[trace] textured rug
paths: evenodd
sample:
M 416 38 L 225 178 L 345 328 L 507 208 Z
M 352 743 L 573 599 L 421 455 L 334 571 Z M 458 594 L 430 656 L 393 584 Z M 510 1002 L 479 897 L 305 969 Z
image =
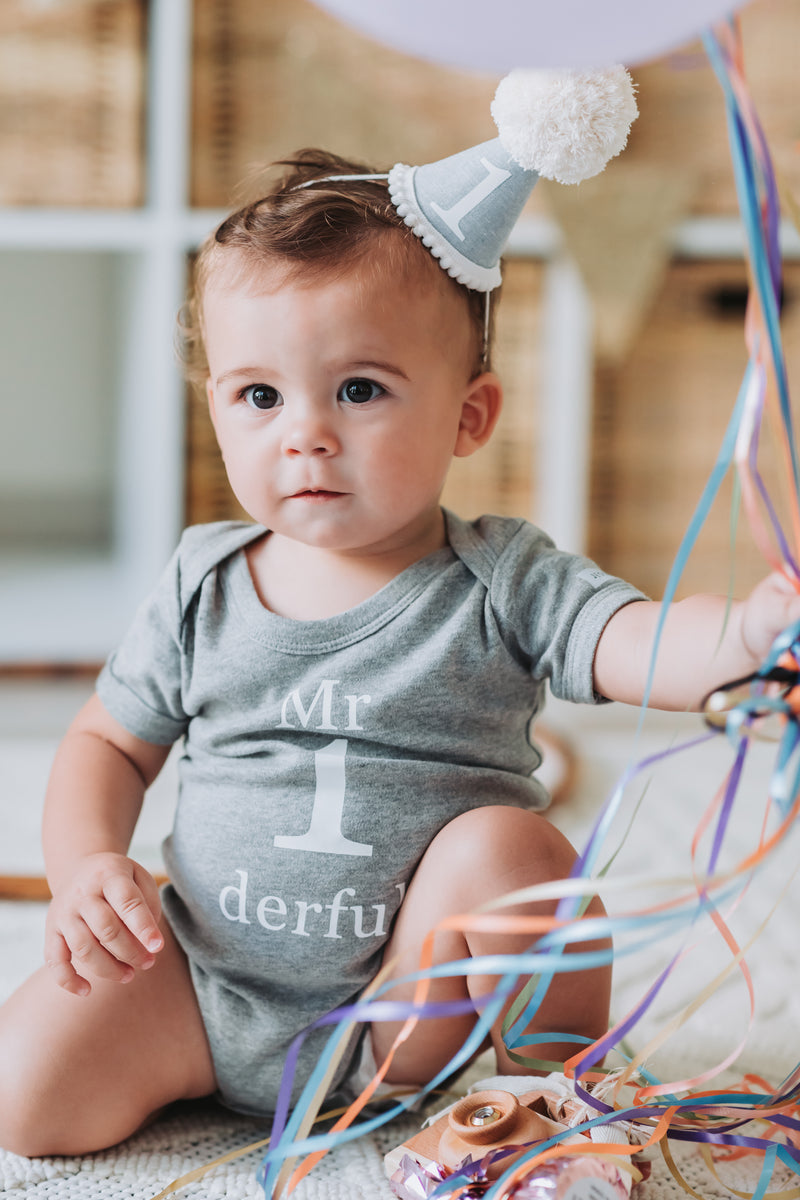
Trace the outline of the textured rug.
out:
M 157 1125 L 120 1146 L 87 1158 L 29 1160 L 6 1154 L 0 1155 L 0 1196 L 48 1200 L 153 1200 L 163 1189 L 191 1171 L 260 1137 L 259 1125 L 208 1106 L 187 1106 L 165 1116 Z M 383 1174 L 382 1155 L 412 1133 L 417 1126 L 405 1121 L 334 1151 L 293 1191 L 297 1200 L 393 1200 L 393 1194 Z M 179 1189 L 174 1195 L 197 1200 L 263 1200 L 264 1194 L 254 1177 L 261 1152 L 255 1152 L 210 1171 Z M 752 1193 L 759 1171 L 754 1160 L 720 1167 L 721 1182 L 713 1178 L 697 1152 L 679 1147 L 674 1156 L 685 1181 L 701 1196 L 714 1200 L 730 1197 L 729 1188 Z M 683 1200 L 686 1194 L 659 1159 L 653 1160 L 651 1178 L 635 1187 L 634 1200 Z M 774 1182 L 785 1188 L 789 1181 L 784 1171 Z
M 744 1044 L 734 1063 L 709 1086 L 728 1085 L 753 1071 L 777 1085 L 800 1059 L 800 944 L 795 927 L 800 888 L 792 876 L 799 858 L 796 837 L 792 835 L 764 869 L 756 873 L 728 921 L 741 945 L 746 943 L 772 913 L 770 920 L 746 956 L 755 982 L 755 1006 L 751 1027 L 748 993 L 739 969 L 733 970 L 703 1006 L 646 1057 L 648 1069 L 670 1081 L 702 1075 Z M 191 1170 L 266 1134 L 263 1124 L 232 1115 L 209 1103 L 173 1108 L 153 1126 L 111 1150 L 85 1158 L 28 1160 L 0 1151 L 0 1195 L 89 1200 L 152 1200 L 162 1189 Z M 692 877 L 692 837 L 731 760 L 730 748 L 720 739 L 662 760 L 636 776 L 606 837 L 599 866 L 615 855 L 604 897 L 610 913 L 619 915 L 674 894 L 677 885 L 666 880 Z M 658 754 L 703 731 L 697 719 L 652 715 L 641 738 L 634 740 L 635 716 L 618 709 L 589 712 L 555 707 L 554 717 L 579 751 L 580 768 L 573 795 L 552 816 L 580 848 L 627 763 Z M 635 949 L 635 937 L 618 937 L 612 1016 L 617 1020 L 635 1006 L 677 949 L 687 952 L 626 1042 L 632 1051 L 643 1048 L 731 963 L 731 953 L 709 924 L 701 922 Z M 329 1154 L 294 1193 L 301 1200 L 379 1200 L 392 1194 L 382 1172 L 382 1155 L 416 1129 L 417 1119 L 406 1118 Z M 0 1000 L 39 962 L 44 910 L 40 904 L 0 903 Z M 765 791 L 774 749 L 755 746 L 725 841 L 722 864 L 729 868 L 754 847 L 763 815 Z M 714 1198 L 753 1190 L 759 1167 L 754 1159 L 720 1165 L 718 1182 L 694 1148 L 677 1146 L 673 1149 L 685 1178 L 700 1196 Z M 188 1197 L 260 1198 L 264 1195 L 254 1177 L 261 1150 L 216 1168 L 176 1194 Z M 650 1179 L 636 1188 L 635 1200 L 662 1200 L 684 1194 L 658 1156 Z M 0 778 L 8 782 L 2 763 L 19 762 L 19 743 L 4 760 L 0 745 Z M 702 866 L 710 844 L 708 834 L 699 841 L 698 861 Z M 772 1187 L 790 1185 L 782 1175 Z

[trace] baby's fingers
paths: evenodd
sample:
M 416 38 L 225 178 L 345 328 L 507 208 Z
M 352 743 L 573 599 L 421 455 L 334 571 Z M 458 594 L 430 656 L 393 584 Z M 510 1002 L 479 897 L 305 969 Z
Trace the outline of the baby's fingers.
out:
M 45 946 L 45 962 L 56 984 L 67 992 L 85 997 L 91 990 L 89 982 L 78 974 L 73 965 L 71 952 L 63 936 L 56 932 L 47 936 Z
M 165 943 L 158 924 L 161 914 L 161 904 L 159 886 L 151 873 L 137 863 L 134 867 L 134 882 L 139 886 L 153 921 L 152 930 L 149 934 L 151 943 L 149 947 L 154 953 Z M 160 945 L 155 945 L 156 940 Z
M 138 948 L 132 954 L 120 955 L 121 959 L 136 966 L 152 966 L 152 956 L 163 947 L 163 937 L 157 924 L 160 908 L 157 886 L 149 873 L 137 866 L 133 878 L 122 875 L 116 875 L 106 881 L 102 890 L 105 900 L 122 923 L 125 932 L 131 934 Z M 116 928 L 110 937 L 99 939 L 114 953 L 112 938 L 118 940 L 120 947 L 128 945 L 125 935 Z
M 91 988 L 88 976 L 93 976 L 120 983 L 130 982 L 134 974 L 132 966 L 120 961 L 100 944 L 95 935 L 81 916 L 77 914 L 63 921 L 59 927 L 48 933 L 45 945 L 45 960 L 59 986 L 71 993 L 83 996 L 90 994 Z
M 85 962 L 102 977 L 123 982 L 132 977 L 134 968 L 146 969 L 153 964 L 154 958 L 130 930 L 111 904 L 103 897 L 87 897 L 83 903 L 80 914 L 91 939 L 86 947 L 72 943 L 73 957 Z M 98 946 L 102 953 L 96 953 L 92 941 Z

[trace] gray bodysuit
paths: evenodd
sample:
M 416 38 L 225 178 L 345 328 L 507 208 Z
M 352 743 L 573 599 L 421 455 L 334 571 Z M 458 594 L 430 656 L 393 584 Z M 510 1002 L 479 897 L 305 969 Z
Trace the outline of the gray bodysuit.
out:
M 184 737 L 178 810 L 164 853 L 171 883 L 164 889 L 164 910 L 188 957 L 224 1103 L 240 1111 L 264 1115 L 273 1109 L 287 1048 L 299 1030 L 326 1011 L 355 999 L 377 971 L 391 924 L 414 868 L 437 831 L 461 812 L 493 803 L 542 809 L 548 798 L 533 773 L 541 760 L 528 731 L 542 703 L 547 679 L 556 696 L 593 703 L 592 663 L 599 636 L 613 613 L 642 594 L 583 559 L 556 551 L 543 533 L 523 521 L 484 516 L 472 525 L 446 513 L 449 545 L 413 565 L 360 606 L 326 620 L 296 621 L 275 615 L 260 605 L 243 548 L 266 532 L 253 524 L 225 523 L 189 528 L 157 587 L 99 677 L 98 694 L 110 713 L 137 737 L 163 745 Z M 322 1031 L 305 1042 L 294 1094 L 307 1078 L 329 1033 Z

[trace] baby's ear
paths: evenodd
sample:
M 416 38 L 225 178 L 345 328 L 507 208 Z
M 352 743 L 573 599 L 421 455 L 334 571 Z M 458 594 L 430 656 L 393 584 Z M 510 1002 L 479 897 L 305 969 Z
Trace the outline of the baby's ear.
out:
M 454 452 L 455 457 L 467 457 L 479 449 L 489 440 L 497 422 L 502 406 L 502 386 L 497 376 L 491 372 L 485 372 L 474 379 L 467 385 Z

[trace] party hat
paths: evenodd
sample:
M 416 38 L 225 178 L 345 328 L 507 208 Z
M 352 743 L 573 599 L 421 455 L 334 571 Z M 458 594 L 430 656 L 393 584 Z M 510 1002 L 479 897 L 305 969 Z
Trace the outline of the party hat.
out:
M 623 66 L 590 72 L 535 70 L 515 70 L 499 84 L 491 109 L 499 137 L 434 163 L 413 167 L 398 163 L 388 175 L 390 196 L 399 214 L 439 261 L 443 269 L 467 287 L 484 292 L 497 288 L 501 280 L 499 260 L 509 236 L 539 176 L 573 184 L 599 173 L 626 144 L 631 123 L 638 114 L 632 81 Z

